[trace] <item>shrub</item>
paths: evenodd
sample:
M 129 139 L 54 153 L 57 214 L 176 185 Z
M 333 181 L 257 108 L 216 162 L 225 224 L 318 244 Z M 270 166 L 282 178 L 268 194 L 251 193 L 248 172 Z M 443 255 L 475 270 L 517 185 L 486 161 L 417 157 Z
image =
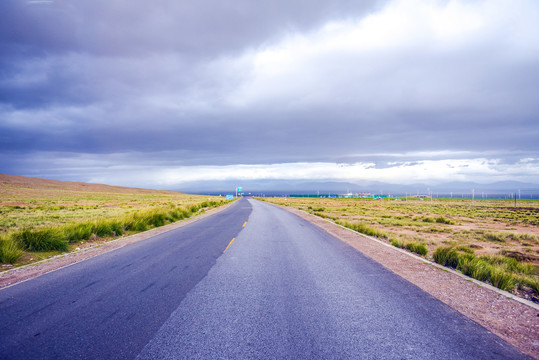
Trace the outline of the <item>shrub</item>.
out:
M 68 250 L 68 241 L 63 237 L 61 232 L 55 229 L 45 229 L 35 230 L 25 229 L 15 234 L 12 237 L 21 244 L 24 249 L 31 251 L 52 251 L 50 250 L 64 251 Z

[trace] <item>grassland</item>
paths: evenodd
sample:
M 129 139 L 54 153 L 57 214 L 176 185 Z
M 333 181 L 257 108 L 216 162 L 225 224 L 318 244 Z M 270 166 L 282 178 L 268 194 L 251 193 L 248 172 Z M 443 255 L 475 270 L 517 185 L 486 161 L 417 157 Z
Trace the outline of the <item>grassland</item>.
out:
M 160 191 L 71 182 L 64 182 L 0 174 L 0 263 L 18 265 L 40 260 L 67 251 L 86 246 L 91 243 L 109 240 L 113 238 L 138 232 L 190 217 L 211 208 L 225 203 L 221 197 L 190 195 L 169 191 Z M 2 268 L 9 267 L 3 264 Z
M 404 200 L 389 199 L 379 200 L 366 199 L 310 198 L 266 198 L 267 201 L 281 205 L 294 207 L 335 222 L 364 234 L 374 236 L 397 247 L 407 249 L 425 257 L 506 290 L 539 294 L 539 201 L 529 200 L 519 200 L 516 207 L 512 200 L 495 200 L 483 199 L 475 201 L 460 199 Z

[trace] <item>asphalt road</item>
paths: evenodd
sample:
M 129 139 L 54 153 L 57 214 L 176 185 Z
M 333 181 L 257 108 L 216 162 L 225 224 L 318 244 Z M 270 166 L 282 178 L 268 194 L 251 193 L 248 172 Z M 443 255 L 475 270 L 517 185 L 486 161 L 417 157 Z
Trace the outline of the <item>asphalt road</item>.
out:
M 8 359 L 134 359 L 521 359 L 528 358 L 512 346 L 408 282 L 311 224 L 279 208 L 253 200 L 242 199 L 227 210 L 187 226 L 0 291 L 0 357 Z
M 221 212 L 183 227 L 93 258 L 0 291 L 0 359 L 133 359 L 152 338 L 193 287 L 203 279 L 231 240 L 240 232 L 251 211 L 251 207 L 246 200 L 242 200 Z

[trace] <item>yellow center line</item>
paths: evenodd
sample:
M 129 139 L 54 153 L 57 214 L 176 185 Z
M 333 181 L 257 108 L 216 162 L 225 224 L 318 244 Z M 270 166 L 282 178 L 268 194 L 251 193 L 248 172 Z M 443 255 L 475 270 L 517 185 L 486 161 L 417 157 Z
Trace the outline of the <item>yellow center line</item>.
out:
M 223 253 L 226 252 L 226 251 L 233 242 L 234 242 L 235 238 L 233 238 L 229 243 L 223 252 Z
M 244 222 L 243 227 L 245 227 L 247 223 L 247 222 L 248 221 Z

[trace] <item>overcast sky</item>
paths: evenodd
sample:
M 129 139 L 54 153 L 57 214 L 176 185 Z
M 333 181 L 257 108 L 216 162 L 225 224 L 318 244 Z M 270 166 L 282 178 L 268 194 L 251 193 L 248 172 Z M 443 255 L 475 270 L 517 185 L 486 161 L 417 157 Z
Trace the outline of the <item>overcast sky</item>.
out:
M 224 2 L 205 0 L 0 0 L 0 173 L 143 187 L 181 189 L 183 183 L 207 180 L 301 179 L 357 181 L 372 180 L 396 183 L 471 181 L 486 183 L 509 180 L 539 183 L 539 2 L 535 0 L 401 0 L 379 1 L 236 0 Z

